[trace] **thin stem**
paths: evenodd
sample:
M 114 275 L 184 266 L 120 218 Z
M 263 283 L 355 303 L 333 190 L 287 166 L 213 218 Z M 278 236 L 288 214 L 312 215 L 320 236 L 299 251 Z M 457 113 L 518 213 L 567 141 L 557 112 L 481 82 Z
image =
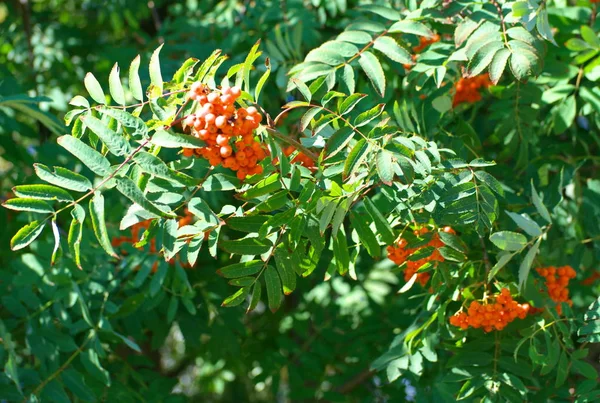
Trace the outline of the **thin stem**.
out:
M 490 2 L 496 7 L 500 19 L 503 36 L 506 45 L 510 50 L 510 44 L 509 46 L 507 31 L 503 13 L 501 7 L 497 1 L 498 0 L 490 0 Z
M 266 127 L 266 130 L 274 137 L 282 141 L 283 142 L 293 146 L 299 150 L 310 158 L 314 161 L 317 161 L 319 157 L 310 150 L 302 145 L 302 144 L 291 137 L 284 135 L 277 130 L 271 127 Z
M 80 345 L 74 353 L 53 373 L 41 382 L 32 392 L 29 396 L 38 395 L 42 391 L 47 384 L 53 380 L 65 370 L 68 368 L 71 363 L 85 348 L 89 341 L 93 338 L 96 331 L 92 330 L 87 337 L 81 346 Z M 23 399 L 23 403 L 25 403 L 29 400 L 27 398 Z

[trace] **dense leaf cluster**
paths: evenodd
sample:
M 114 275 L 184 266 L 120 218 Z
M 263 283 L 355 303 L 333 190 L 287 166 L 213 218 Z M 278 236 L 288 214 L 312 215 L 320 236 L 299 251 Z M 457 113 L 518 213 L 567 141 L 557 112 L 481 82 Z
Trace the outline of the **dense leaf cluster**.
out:
M 600 183 L 597 179 L 600 119 L 597 5 L 585 1 L 345 1 L 209 1 L 189 6 L 127 1 L 123 9 L 65 0 L 52 5 L 21 6 L 22 20 L 15 18 L 13 5 L 0 8 L 2 30 L 24 32 L 0 50 L 3 72 L 24 88 L 1 86 L 0 108 L 4 200 L 5 242 L 15 252 L 2 252 L 0 326 L 0 398 L 9 401 L 374 401 L 405 400 L 434 401 L 593 401 L 599 398 L 596 343 L 600 332 L 596 268 L 600 255 Z M 191 156 L 208 145 L 185 121 L 202 110 L 196 89 L 229 93 L 236 86 L 237 107 L 260 111 L 263 121 L 244 136 L 267 147 L 259 169 L 237 176 L 230 168 Z M 31 15 L 91 15 L 88 36 L 52 50 L 66 58 L 63 71 L 36 48 L 44 45 L 44 25 L 32 25 Z M 126 26 L 135 29 L 146 51 L 154 35 L 164 42 L 148 57 L 136 56 Z M 54 96 L 57 104 L 74 90 L 62 124 L 38 93 Z M 98 48 L 90 61 L 76 58 L 77 48 L 97 37 Z M 81 27 L 78 19 L 66 19 L 57 36 Z M 57 75 L 44 81 L 38 65 L 57 70 Z M 456 103 L 456 94 L 470 84 L 471 95 Z M 29 78 L 19 70 L 26 62 L 35 68 Z M 134 229 L 137 234 L 126 244 L 117 241 Z M 400 247 L 402 258 L 385 258 Z M 64 76 L 75 73 L 81 84 Z

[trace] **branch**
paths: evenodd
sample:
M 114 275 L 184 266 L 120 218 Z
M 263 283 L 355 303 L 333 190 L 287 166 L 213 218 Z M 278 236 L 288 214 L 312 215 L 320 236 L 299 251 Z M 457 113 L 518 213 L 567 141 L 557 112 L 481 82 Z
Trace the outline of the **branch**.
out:
M 345 383 L 337 388 L 337 392 L 342 394 L 346 394 L 350 392 L 367 380 L 371 378 L 376 372 L 370 369 L 366 369 L 356 375 Z

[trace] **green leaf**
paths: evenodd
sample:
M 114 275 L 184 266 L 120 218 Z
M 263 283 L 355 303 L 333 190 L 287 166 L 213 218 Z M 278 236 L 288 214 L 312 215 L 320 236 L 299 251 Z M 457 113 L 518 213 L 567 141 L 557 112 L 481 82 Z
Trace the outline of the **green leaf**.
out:
M 498 259 L 497 263 L 493 266 L 488 275 L 488 277 L 487 281 L 490 282 L 497 274 L 514 256 L 515 255 L 510 253 L 504 252 L 502 252 L 498 254 Z
M 94 232 L 100 244 L 109 255 L 113 257 L 118 257 L 111 245 L 111 241 L 107 230 L 104 215 L 104 197 L 100 192 L 96 192 L 90 201 L 89 206 L 90 215 Z
M 125 106 L 125 97 L 123 87 L 120 80 L 119 74 L 120 70 L 118 64 L 119 63 L 115 63 L 110 73 L 109 78 L 109 87 L 110 93 L 115 102 L 120 105 Z
M 185 174 L 171 169 L 159 158 L 147 152 L 139 152 L 133 156 L 134 162 L 139 165 L 141 169 L 145 172 L 160 178 L 167 179 L 186 186 L 195 186 L 199 182 L 195 179 Z
M 541 240 L 541 238 L 538 238 L 537 242 L 531 247 L 523 260 L 520 265 L 519 270 L 519 289 L 522 290 L 527 280 L 531 266 L 537 254 Z
M 294 78 L 291 79 L 291 80 L 302 95 L 306 100 L 307 102 L 311 102 L 312 94 L 310 90 L 306 84 L 298 79 Z
M 395 174 L 393 161 L 392 157 L 392 153 L 385 150 L 382 150 L 378 153 L 376 163 L 378 175 L 383 183 L 389 186 L 392 184 Z
M 100 176 L 104 176 L 110 173 L 110 163 L 104 156 L 80 140 L 70 135 L 63 135 L 57 139 L 57 142 L 64 148 L 76 157 L 93 172 Z
M 269 309 L 273 312 L 277 311 L 280 306 L 282 302 L 283 297 L 282 288 L 279 276 L 275 268 L 269 265 L 266 269 L 264 273 L 264 277 L 266 286 L 268 302 Z
M 345 85 L 347 89 L 347 92 L 353 94 L 355 91 L 356 82 L 355 81 L 355 75 L 353 67 L 349 64 L 345 64 L 343 70 L 342 77 L 342 81 Z
M 581 35 L 584 41 L 592 47 L 597 49 L 600 48 L 600 40 L 596 35 L 596 34 L 593 29 L 586 25 L 582 25 L 580 29 Z
M 399 63 L 413 65 L 414 63 L 410 54 L 407 50 L 402 47 L 392 38 L 388 36 L 379 36 L 374 42 L 373 47 L 381 52 L 390 59 Z
M 184 134 L 168 132 L 164 130 L 157 130 L 151 139 L 151 143 L 162 147 L 169 148 L 201 148 L 205 146 L 204 142 L 200 140 L 193 136 Z
M 486 44 L 478 49 L 470 60 L 468 65 L 467 72 L 468 76 L 472 77 L 476 76 L 480 74 L 489 66 L 497 52 L 504 49 L 504 43 L 501 41 L 491 41 Z
M 382 214 L 370 199 L 365 197 L 363 200 L 365 207 L 373 220 L 380 236 L 385 244 L 390 245 L 394 244 L 395 238 L 394 232 L 388 222 Z
M 244 239 L 232 240 L 225 240 L 221 242 L 221 246 L 226 252 L 234 254 L 245 255 L 259 255 L 267 252 L 271 249 L 272 245 L 271 241 L 267 239 L 249 238 L 242 238 Z
M 100 104 L 105 104 L 105 95 L 98 81 L 93 74 L 88 72 L 84 79 L 84 85 L 86 89 L 94 101 Z
M 281 180 L 280 182 L 279 178 L 279 174 L 275 173 L 263 179 L 251 188 L 242 194 L 242 197 L 247 200 L 257 198 L 274 192 L 282 188 Z
M 434 34 L 428 27 L 421 23 L 413 20 L 404 20 L 394 23 L 388 30 L 389 33 L 400 33 L 413 34 L 419 36 L 429 37 L 433 37 Z
M 313 119 L 318 113 L 322 111 L 322 107 L 314 107 L 305 112 L 301 119 L 300 126 L 300 130 L 303 131 L 308 127 Z
M 369 123 L 376 118 L 381 115 L 385 107 L 385 104 L 379 104 L 374 107 L 358 115 L 354 121 L 354 126 L 358 128 L 363 126 Z
M 340 229 L 333 238 L 333 251 L 336 262 L 336 266 L 339 274 L 344 275 L 348 272 L 350 264 L 350 259 L 347 242 L 346 236 Z
M 337 206 L 337 202 L 333 200 L 329 200 L 321 213 L 321 216 L 319 222 L 319 231 L 322 236 L 329 225 L 334 214 Z
M 227 191 L 236 189 L 239 185 L 239 180 L 235 176 L 227 175 L 220 173 L 210 175 L 203 183 L 202 186 L 202 190 L 209 192 L 214 191 Z
M 130 178 L 116 178 L 117 188 L 122 194 L 133 202 L 137 204 L 145 210 L 158 216 L 168 218 L 176 218 L 175 214 L 171 212 L 166 212 L 150 201 L 145 197 L 143 193 Z
M 111 382 L 109 372 L 101 366 L 99 358 L 97 353 L 92 349 L 88 349 L 80 354 L 80 360 L 83 366 L 90 375 L 107 386 L 110 386 Z
M 258 50 L 260 45 L 260 40 L 258 40 L 252 47 L 248 53 L 244 62 L 242 71 L 243 75 L 243 79 L 245 91 L 249 93 L 250 91 L 250 73 L 252 69 L 253 64 L 256 60 L 262 53 Z
M 196 58 L 190 57 L 181 65 L 173 75 L 172 81 L 179 84 L 185 82 L 192 74 L 196 65 L 201 61 Z
M 78 398 L 84 401 L 88 402 L 95 401 L 95 396 L 91 389 L 85 384 L 84 377 L 74 369 L 70 368 L 63 371 L 60 375 L 64 384 L 68 389 L 71 392 Z
M 54 245 L 51 257 L 51 265 L 54 265 L 58 256 L 58 254 L 60 247 L 60 234 L 58 226 L 56 222 L 56 216 L 52 217 L 51 226 L 53 232 L 54 240 Z
M 127 112 L 125 110 L 106 107 L 102 107 L 97 109 L 103 114 L 111 117 L 115 119 L 125 127 L 125 128 L 130 129 L 129 132 L 130 136 L 134 138 L 142 137 L 144 139 L 148 137 L 148 129 L 145 123 L 142 119 Z
M 129 72 L 129 88 L 134 98 L 139 101 L 143 101 L 143 91 L 139 74 L 140 59 L 140 55 L 137 55 L 132 61 L 130 65 Z
M 538 11 L 536 21 L 536 26 L 539 33 L 542 37 L 550 42 L 556 46 L 558 46 L 554 39 L 552 31 L 548 21 L 548 12 L 545 7 L 541 7 Z
M 517 233 L 509 231 L 502 231 L 491 234 L 490 239 L 497 247 L 503 250 L 508 251 L 520 251 L 525 247 L 527 243 L 527 239 L 524 235 Z
M 465 248 L 464 246 L 460 241 L 459 237 L 451 233 L 449 233 L 444 231 L 440 231 L 437 233 L 441 241 L 446 245 L 457 251 L 465 253 Z
M 352 128 L 348 126 L 343 126 L 330 137 L 326 143 L 325 150 L 327 154 L 327 159 L 332 157 L 344 149 L 350 142 L 354 136 L 354 132 Z
M 70 225 L 67 239 L 68 243 L 69 249 L 77 266 L 81 269 L 81 263 L 80 248 L 82 236 L 83 224 L 85 217 L 85 209 L 79 205 L 77 203 L 71 212 L 73 218 Z
M 404 293 L 410 290 L 414 284 L 418 276 L 418 273 L 414 273 L 410 279 L 404 284 L 398 292 L 400 294 Z
M 352 111 L 357 104 L 366 97 L 366 94 L 362 94 L 358 93 L 357 94 L 353 94 L 344 99 L 341 103 L 338 109 L 339 114 L 343 116 L 343 115 L 347 114 Z
M 54 185 L 71 190 L 81 192 L 85 192 L 92 189 L 92 184 L 86 177 L 61 167 L 55 167 L 52 173 L 47 166 L 37 163 L 39 164 L 34 164 L 34 168 L 39 178 Z
M 502 76 L 511 53 L 508 49 L 500 49 L 494 54 L 493 58 L 489 67 L 489 77 L 493 84 L 497 84 Z
M 238 290 L 233 294 L 228 297 L 222 302 L 222 306 L 225 307 L 233 307 L 239 305 L 243 302 L 244 302 L 248 294 L 249 294 L 250 288 L 249 286 L 245 286 L 247 287 L 243 287 Z
M 501 184 L 495 177 L 484 171 L 474 171 L 476 178 L 488 185 L 490 189 L 502 197 L 504 197 L 504 190 Z
M 541 236 L 542 231 L 539 225 L 528 216 L 525 214 L 519 214 L 506 211 L 506 212 L 517 225 L 522 229 L 529 235 L 533 237 Z
M 347 30 L 338 35 L 336 39 L 339 41 L 341 41 L 364 45 L 370 42 L 372 38 L 369 34 L 363 31 L 359 31 Z
M 364 51 L 360 56 L 359 60 L 359 64 L 371 82 L 373 86 L 379 95 L 383 97 L 385 93 L 386 82 L 384 73 L 380 63 L 375 55 L 368 51 Z
M 256 281 L 253 286 L 251 300 L 249 305 L 247 309 L 247 312 L 254 310 L 260 301 L 262 292 L 262 288 L 261 283 L 260 281 Z
M 1 205 L 6 208 L 11 210 L 31 212 L 36 213 L 54 213 L 54 210 L 52 206 L 43 200 L 36 199 L 30 198 L 14 198 L 8 200 Z
M 121 135 L 112 130 L 100 120 L 90 115 L 82 116 L 81 119 L 90 130 L 97 135 L 99 139 L 103 142 L 111 153 L 116 156 L 120 156 L 129 154 L 131 150 L 129 142 Z
M 20 229 L 13 237 L 10 242 L 11 250 L 16 251 L 25 248 L 39 236 L 43 230 L 45 225 L 45 221 L 33 221 Z
M 537 61 L 537 56 L 533 53 L 524 49 L 520 49 L 512 52 L 510 59 L 509 65 L 514 75 L 518 80 L 522 80 L 529 76 L 534 75 L 536 66 L 535 65 Z
M 565 43 L 565 47 L 570 50 L 580 52 L 586 50 L 590 50 L 591 48 L 589 44 L 583 40 L 578 38 L 571 38 Z
M 220 225 L 219 219 L 216 215 L 211 209 L 209 205 L 203 200 L 197 197 L 195 197 L 188 201 L 188 208 L 191 213 L 198 218 L 200 222 L 205 222 L 212 227 L 216 227 Z
M 90 104 L 88 100 L 82 96 L 81 95 L 77 95 L 70 100 L 72 101 L 69 101 L 69 105 L 82 107 L 87 109 L 90 108 Z
M 253 232 L 258 232 L 268 219 L 268 216 L 260 215 L 251 215 L 253 216 L 231 217 L 227 219 L 227 225 L 228 227 L 237 231 L 252 233 Z
M 177 236 L 177 232 L 178 228 L 177 220 L 173 219 L 168 219 L 163 222 L 162 230 L 162 238 L 163 240 L 162 244 L 164 253 L 164 258 L 168 261 L 172 259 L 183 247 L 185 243 L 183 242 L 178 242 Z
M 271 68 L 270 59 L 266 58 L 265 62 L 266 70 L 263 74 L 258 81 L 254 92 L 255 92 L 254 99 L 257 104 L 259 101 L 260 94 L 264 85 L 269 77 L 270 76 Z
M 159 56 L 160 52 L 164 44 L 161 44 L 153 53 L 150 60 L 149 68 L 149 72 L 151 83 L 158 91 L 158 96 L 162 95 L 163 89 L 163 81 L 162 77 Z
M 36 184 L 32 185 L 19 185 L 14 187 L 13 190 L 14 194 L 19 197 L 32 198 L 44 200 L 54 200 L 62 202 L 69 202 L 73 201 L 72 196 L 65 190 L 55 186 L 40 184 Z
M 576 99 L 574 95 L 568 97 L 561 102 L 555 106 L 555 111 L 554 132 L 557 134 L 561 134 L 573 125 L 577 114 L 577 110 Z
M 587 362 L 579 360 L 572 360 L 571 363 L 572 368 L 577 372 L 588 379 L 595 380 L 598 378 L 598 373 L 595 367 Z
M 547 358 L 544 362 L 541 369 L 540 374 L 545 375 L 549 374 L 556 365 L 558 361 L 561 351 L 560 344 L 557 338 L 550 336 L 548 331 L 543 334 L 545 335 L 547 350 Z
M 379 16 L 392 21 L 401 19 L 400 13 L 396 10 L 392 8 L 384 6 L 374 4 L 371 4 L 360 7 L 359 10 L 373 13 Z
M 360 139 L 355 145 L 350 152 L 344 164 L 343 171 L 343 179 L 345 180 L 352 176 L 367 156 L 370 145 L 365 139 Z
M 381 251 L 375 235 L 371 229 L 369 225 L 362 216 L 357 214 L 351 213 L 350 218 L 352 224 L 356 231 L 361 242 L 361 246 L 363 246 L 372 257 L 380 257 Z
M 239 278 L 233 279 L 228 282 L 230 285 L 242 287 L 249 286 L 253 285 L 256 280 L 254 277 L 241 277 Z
M 563 385 L 567 378 L 569 370 L 569 362 L 568 357 L 566 351 L 563 350 L 560 355 L 557 367 L 557 373 L 556 377 L 555 386 L 557 388 Z
M 275 257 L 276 267 L 281 280 L 284 294 L 287 295 L 291 294 L 295 290 L 296 286 L 296 273 L 294 270 L 290 255 L 286 248 L 285 248 L 283 244 L 276 250 Z
M 548 223 L 552 223 L 551 217 L 549 212 L 548 210 L 543 203 L 534 185 L 532 179 L 531 183 L 532 199 L 532 201 L 536 209 L 542 218 L 546 220 Z

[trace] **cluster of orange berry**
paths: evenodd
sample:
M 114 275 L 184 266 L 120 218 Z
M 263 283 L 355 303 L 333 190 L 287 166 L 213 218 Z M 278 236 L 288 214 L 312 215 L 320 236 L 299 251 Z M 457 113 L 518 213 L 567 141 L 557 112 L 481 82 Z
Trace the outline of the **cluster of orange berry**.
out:
M 130 236 L 121 236 L 112 239 L 111 243 L 113 247 L 117 248 L 126 243 L 133 244 L 137 243 L 141 238 L 143 232 L 149 227 L 152 220 L 145 220 L 131 226 Z M 185 215 L 178 220 L 178 226 L 180 227 L 191 224 L 194 216 L 185 208 Z M 157 254 L 156 239 L 152 238 L 149 243 L 149 254 Z M 153 264 L 152 271 L 154 274 L 158 268 L 158 260 Z M 175 259 L 170 259 L 169 264 L 175 264 Z M 126 251 L 122 250 L 121 253 L 127 255 Z
M 569 298 L 569 293 L 568 286 L 570 279 L 576 278 L 576 271 L 570 266 L 564 266 L 556 268 L 556 267 L 551 266 L 546 268 L 538 268 L 537 271 L 546 281 L 546 287 L 549 295 L 552 300 L 557 303 L 556 309 L 559 314 L 562 314 L 561 302 L 565 302 L 572 306 L 572 302 Z
M 257 164 L 268 155 L 268 149 L 255 139 L 254 130 L 258 128 L 263 118 L 255 106 L 235 108 L 235 101 L 239 98 L 241 91 L 239 87 L 225 87 L 220 90 L 211 91 L 204 84 L 197 82 L 191 86 L 188 98 L 199 103 L 199 111 L 186 117 L 183 122 L 185 127 L 191 128 L 192 134 L 206 143 L 206 147 L 198 149 L 183 149 L 184 156 L 190 157 L 195 155 L 204 157 L 213 166 L 221 165 L 237 172 L 237 176 L 241 181 L 249 175 L 259 174 L 263 172 L 263 167 Z
M 441 37 L 437 34 L 434 35 L 434 36 L 430 38 L 422 37 L 419 38 L 419 44 L 413 47 L 412 49 L 414 53 L 412 56 L 413 61 L 417 61 L 417 54 L 421 52 L 428 46 L 436 42 L 440 41 Z M 403 66 L 406 70 L 410 70 L 412 66 L 412 65 L 408 64 L 404 64 Z
M 412 276 L 416 273 L 419 268 L 428 262 L 433 261 L 442 262 L 445 260 L 437 249 L 445 245 L 440 239 L 438 234 L 434 233 L 429 243 L 425 245 L 414 248 L 408 248 L 408 241 L 402 238 L 398 241 L 396 245 L 387 246 L 388 258 L 398 265 L 402 265 L 406 261 L 407 266 L 404 272 L 404 277 L 405 281 L 409 281 Z M 428 246 L 436 248 L 429 257 L 413 261 L 407 258 L 417 251 Z M 429 272 L 417 273 L 417 280 L 423 287 L 428 282 L 431 276 Z M 429 228 L 423 227 L 414 231 L 415 236 L 420 236 L 429 232 Z M 445 233 L 457 234 L 450 226 L 442 228 Z
M 300 164 L 307 168 L 313 168 L 315 165 L 314 161 L 309 157 L 300 151 L 291 161 L 291 163 L 295 163 Z M 291 145 L 283 149 L 283 152 L 285 156 L 289 156 L 296 151 L 296 148 Z
M 492 84 L 487 74 L 483 74 L 470 78 L 460 78 L 455 87 L 455 92 L 453 100 L 453 107 L 454 107 L 462 103 L 472 103 L 480 101 L 482 98 L 479 89 L 488 87 Z
M 528 304 L 520 304 L 513 300 L 509 290 L 503 287 L 500 294 L 496 296 L 494 302 L 481 304 L 477 301 L 472 301 L 466 312 L 458 312 L 449 319 L 450 324 L 465 330 L 470 327 L 477 328 L 482 328 L 486 332 L 490 332 L 493 330 L 501 330 L 517 318 L 524 319 L 527 315 L 530 308 Z

